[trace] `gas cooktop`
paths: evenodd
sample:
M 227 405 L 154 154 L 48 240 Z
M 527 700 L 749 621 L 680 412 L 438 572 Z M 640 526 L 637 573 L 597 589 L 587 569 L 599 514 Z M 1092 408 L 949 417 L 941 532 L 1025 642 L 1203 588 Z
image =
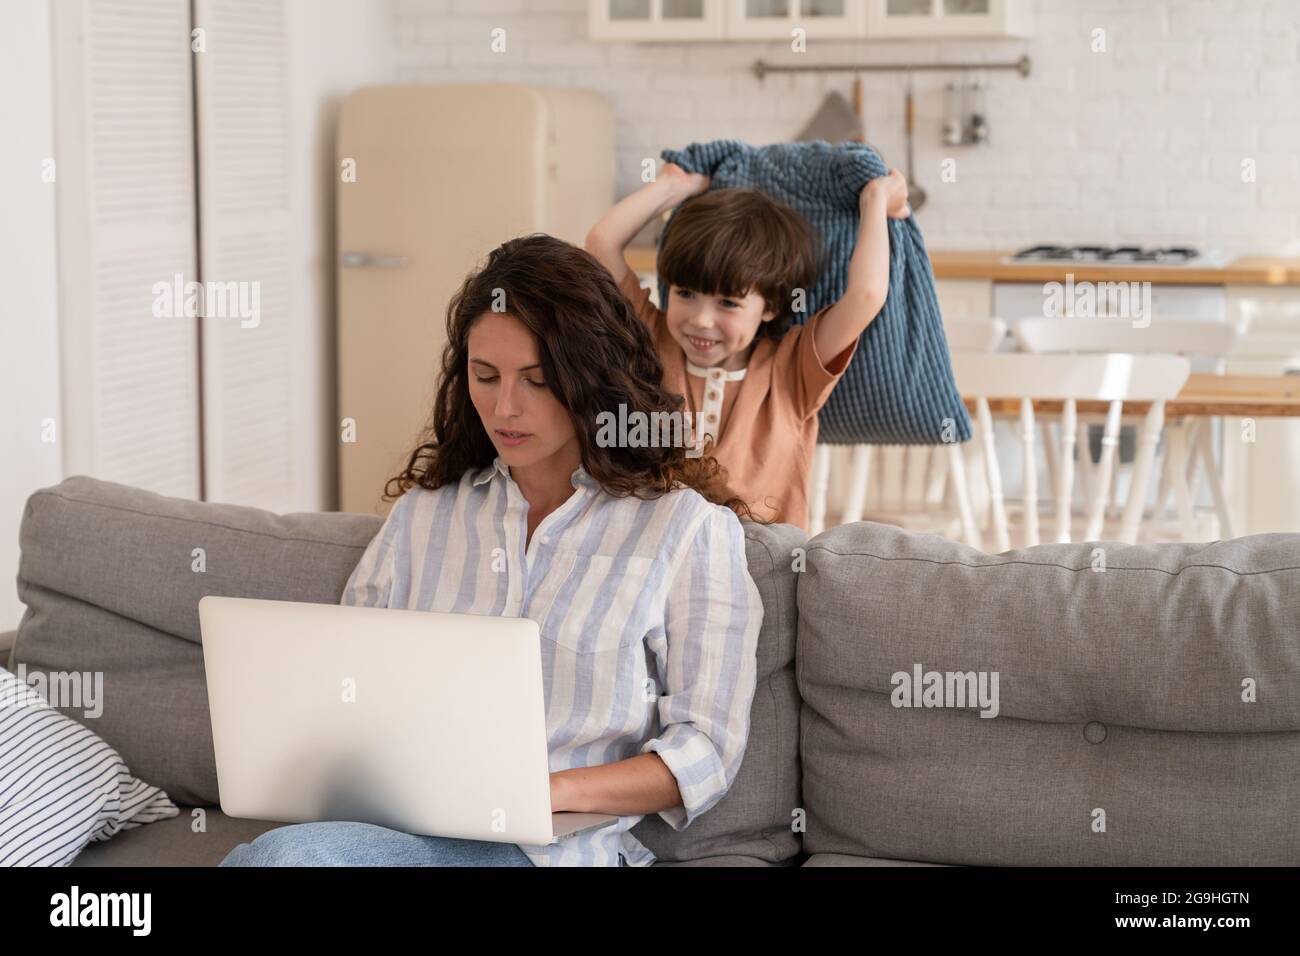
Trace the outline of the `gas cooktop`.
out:
M 1196 248 L 1185 246 L 1158 247 L 1083 245 L 1068 246 L 1047 244 L 1040 244 L 1023 249 L 1006 258 L 1006 262 L 1030 263 L 1035 262 L 1057 263 L 1066 262 L 1115 266 L 1120 265 L 1167 266 L 1210 265 L 1212 256 L 1203 254 Z

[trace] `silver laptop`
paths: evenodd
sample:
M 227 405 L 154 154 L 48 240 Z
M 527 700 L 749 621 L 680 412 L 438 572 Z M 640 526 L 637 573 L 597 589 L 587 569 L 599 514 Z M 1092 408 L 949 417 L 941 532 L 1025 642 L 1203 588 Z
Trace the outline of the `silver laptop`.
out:
M 528 619 L 206 596 L 198 603 L 222 812 L 229 816 L 281 822 L 360 821 L 422 835 L 541 845 L 614 823 L 617 815 L 551 811 L 540 637 L 536 622 Z

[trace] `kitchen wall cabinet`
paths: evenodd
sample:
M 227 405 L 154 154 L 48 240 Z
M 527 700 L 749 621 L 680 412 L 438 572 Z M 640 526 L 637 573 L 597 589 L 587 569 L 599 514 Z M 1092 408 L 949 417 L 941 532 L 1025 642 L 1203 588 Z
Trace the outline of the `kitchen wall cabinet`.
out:
M 858 37 L 862 35 L 864 8 L 860 0 L 725 0 L 724 25 L 727 39 L 790 39 L 796 27 L 804 29 L 807 37 Z
M 1024 0 L 866 0 L 865 28 L 867 36 L 899 38 L 1028 36 L 1031 31 L 1031 13 Z
M 1032 20 L 1027 0 L 589 0 L 589 37 L 598 41 L 703 41 L 790 40 L 793 28 L 802 28 L 808 38 L 866 38 L 1009 37 L 1030 35 Z
M 594 40 L 621 41 L 679 41 L 724 39 L 724 0 L 589 0 L 589 37 Z

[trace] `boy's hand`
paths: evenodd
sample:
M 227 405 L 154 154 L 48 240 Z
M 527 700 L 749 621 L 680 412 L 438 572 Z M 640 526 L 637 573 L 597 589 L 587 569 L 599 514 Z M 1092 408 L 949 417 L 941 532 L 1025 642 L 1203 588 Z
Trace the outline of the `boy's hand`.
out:
M 688 173 L 675 163 L 666 163 L 658 173 L 658 179 L 668 184 L 678 202 L 705 192 L 709 189 L 710 178 L 704 174 Z
M 891 168 L 886 176 L 877 177 L 866 184 L 860 194 L 860 210 L 864 215 L 873 197 L 881 197 L 885 203 L 886 215 L 890 218 L 906 218 L 912 213 L 908 204 L 908 189 L 906 180 L 899 170 Z
M 897 169 L 890 169 L 887 174 L 873 179 L 862 188 L 859 198 L 860 218 L 856 243 L 849 263 L 846 287 L 839 300 L 820 318 L 813 334 L 815 349 L 819 356 L 836 357 L 857 340 L 863 331 L 881 311 L 889 293 L 890 255 L 889 218 L 905 218 L 910 215 L 907 181 Z
M 610 273 L 616 282 L 622 282 L 631 271 L 624 257 L 624 251 L 636 235 L 651 221 L 662 216 L 685 200 L 706 191 L 710 184 L 709 176 L 688 173 L 676 164 L 666 163 L 653 180 L 618 202 L 590 229 L 584 243 L 585 247 Z

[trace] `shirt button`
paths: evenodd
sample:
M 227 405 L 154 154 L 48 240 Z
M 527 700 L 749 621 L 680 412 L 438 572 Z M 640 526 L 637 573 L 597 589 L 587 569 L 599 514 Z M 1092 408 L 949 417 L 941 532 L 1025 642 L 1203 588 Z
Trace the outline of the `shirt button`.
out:
M 710 390 L 707 396 L 709 400 L 715 400 L 718 398 L 718 394 L 716 391 Z
M 707 416 L 707 420 L 710 422 L 715 422 L 717 419 L 717 415 L 712 413 Z
M 714 369 L 711 374 L 713 379 L 717 380 L 721 379 L 722 375 L 722 370 L 718 369 Z

